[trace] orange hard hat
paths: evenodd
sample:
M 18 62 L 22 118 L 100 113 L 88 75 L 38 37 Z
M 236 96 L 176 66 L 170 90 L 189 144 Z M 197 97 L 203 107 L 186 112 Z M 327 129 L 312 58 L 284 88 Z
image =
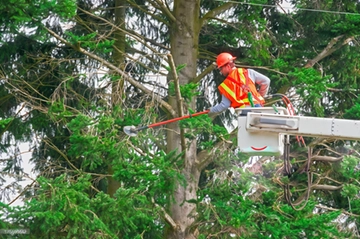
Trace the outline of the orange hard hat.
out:
M 236 57 L 234 57 L 229 53 L 222 53 L 218 55 L 216 61 L 218 69 L 219 68 L 220 68 L 230 62 L 236 59 Z

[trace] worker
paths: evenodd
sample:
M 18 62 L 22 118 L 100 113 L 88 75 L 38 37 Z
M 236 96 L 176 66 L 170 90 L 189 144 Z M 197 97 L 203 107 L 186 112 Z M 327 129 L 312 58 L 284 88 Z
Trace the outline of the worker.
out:
M 234 61 L 237 58 L 226 52 L 218 55 L 216 60 L 217 68 L 226 78 L 218 87 L 218 89 L 222 95 L 222 99 L 220 103 L 210 108 L 208 115 L 213 118 L 230 107 L 234 108 L 255 107 L 262 107 L 265 102 L 264 98 L 268 92 L 270 83 L 270 79 L 266 76 L 252 69 L 240 68 L 236 68 Z M 258 92 L 256 88 L 256 83 L 260 87 Z

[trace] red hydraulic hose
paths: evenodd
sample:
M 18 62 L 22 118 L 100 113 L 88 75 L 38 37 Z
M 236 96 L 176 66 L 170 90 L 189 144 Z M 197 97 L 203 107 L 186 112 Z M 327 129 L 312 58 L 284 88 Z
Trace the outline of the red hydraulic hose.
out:
M 295 115 L 295 111 L 293 106 L 291 102 L 287 97 L 288 96 L 283 95 L 282 98 L 283 101 L 287 107 L 288 111 L 289 111 L 290 115 Z M 301 143 L 305 146 L 306 146 L 305 142 L 302 136 L 296 136 L 297 142 L 298 140 L 299 146 Z

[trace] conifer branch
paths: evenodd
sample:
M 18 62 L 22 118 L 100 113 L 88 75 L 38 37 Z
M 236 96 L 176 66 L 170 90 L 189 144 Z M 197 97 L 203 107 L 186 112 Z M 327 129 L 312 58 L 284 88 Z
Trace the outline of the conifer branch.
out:
M 145 46 L 150 50 L 155 53 L 158 53 L 158 51 L 146 43 L 150 40 L 140 35 L 133 32 L 127 31 L 111 22 L 105 19 L 90 12 L 80 8 L 78 9 L 94 18 L 95 18 L 100 20 L 109 25 L 115 29 L 119 31 L 123 32 L 130 37 L 135 39 L 137 41 Z M 165 47 L 163 46 L 162 46 L 163 48 Z
M 159 95 L 148 89 L 143 85 L 131 77 L 125 72 L 108 61 L 86 50 L 78 45 L 74 45 L 69 42 L 57 34 L 55 32 L 44 26 L 44 27 L 51 35 L 64 44 L 73 48 L 77 51 L 97 61 L 111 70 L 115 71 L 116 72 L 123 77 L 124 81 L 125 80 L 135 87 L 139 89 L 150 96 L 157 101 L 158 101 L 161 106 L 165 108 L 172 117 L 176 117 L 176 113 L 172 106 L 163 100 Z

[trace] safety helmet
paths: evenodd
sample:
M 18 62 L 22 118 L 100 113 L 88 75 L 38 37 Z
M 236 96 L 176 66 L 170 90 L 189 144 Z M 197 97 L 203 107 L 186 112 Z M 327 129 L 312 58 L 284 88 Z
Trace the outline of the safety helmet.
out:
M 219 68 L 220 68 L 230 62 L 236 59 L 236 57 L 234 57 L 230 54 L 225 52 L 226 53 L 222 53 L 218 55 L 216 61 L 218 69 Z

